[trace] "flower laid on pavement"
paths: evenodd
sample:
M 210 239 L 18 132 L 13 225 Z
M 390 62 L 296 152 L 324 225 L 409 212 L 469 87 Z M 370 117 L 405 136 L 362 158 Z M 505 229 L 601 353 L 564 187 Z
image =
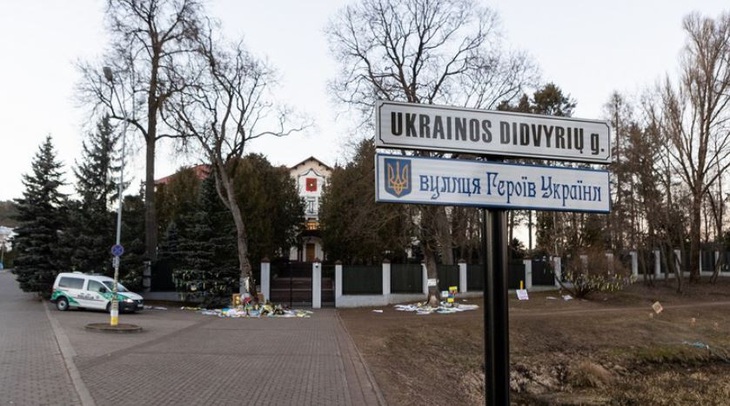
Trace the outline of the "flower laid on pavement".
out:
M 221 317 L 238 318 L 252 318 L 269 317 L 292 318 L 309 318 L 313 313 L 313 311 L 297 309 L 285 309 L 280 305 L 267 304 L 261 305 L 257 305 L 249 304 L 232 307 L 217 309 L 191 308 L 183 308 L 197 311 L 204 315 L 209 315 Z
M 439 306 L 433 307 L 422 303 L 410 304 L 397 304 L 394 306 L 395 310 L 414 312 L 419 315 L 428 315 L 433 313 L 442 314 L 448 314 L 477 309 L 479 305 L 453 303 L 441 302 Z

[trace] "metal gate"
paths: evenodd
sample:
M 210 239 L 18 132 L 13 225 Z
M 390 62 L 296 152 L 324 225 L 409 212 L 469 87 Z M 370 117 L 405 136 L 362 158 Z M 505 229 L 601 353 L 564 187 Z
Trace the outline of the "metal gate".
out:
M 275 264 L 271 263 L 271 278 L 270 297 L 269 299 L 272 303 L 286 305 L 290 307 L 297 305 L 311 305 L 312 301 L 312 264 L 305 262 L 280 262 Z
M 272 303 L 284 305 L 291 307 L 300 306 L 311 306 L 313 302 L 312 281 L 313 263 L 309 262 L 278 262 L 271 264 L 271 274 L 270 297 L 269 299 Z M 322 264 L 321 295 L 321 302 L 323 306 L 326 305 L 334 306 L 335 299 L 334 284 L 334 265 L 330 265 Z
M 546 260 L 532 259 L 532 286 L 555 286 L 555 279 L 554 272 Z

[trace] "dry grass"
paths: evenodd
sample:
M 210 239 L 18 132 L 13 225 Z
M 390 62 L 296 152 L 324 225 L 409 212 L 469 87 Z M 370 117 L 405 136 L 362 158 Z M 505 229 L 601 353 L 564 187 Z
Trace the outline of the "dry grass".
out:
M 589 300 L 562 300 L 557 292 L 532 293 L 528 302 L 520 302 L 510 295 L 511 397 L 513 404 L 538 405 L 582 404 L 641 405 L 724 405 L 730 403 L 730 380 L 725 379 L 730 373 L 730 280 L 721 280 L 716 286 L 703 283 L 688 286 L 683 295 L 675 294 L 673 286 L 661 283 L 649 288 L 638 282 L 622 292 L 595 295 Z M 484 404 L 483 346 L 484 342 L 482 309 L 457 314 L 420 316 L 386 307 L 381 314 L 368 309 L 341 310 L 340 315 L 372 371 L 389 405 L 455 404 L 464 405 Z M 650 307 L 657 300 L 665 309 L 657 315 Z

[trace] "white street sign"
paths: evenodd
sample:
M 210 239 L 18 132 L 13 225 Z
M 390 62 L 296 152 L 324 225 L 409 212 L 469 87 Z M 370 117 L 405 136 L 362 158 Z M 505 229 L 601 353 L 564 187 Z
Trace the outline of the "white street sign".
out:
M 378 101 L 376 105 L 376 146 L 384 148 L 429 150 L 451 152 L 462 152 L 485 155 L 538 158 L 553 160 L 599 163 L 611 163 L 610 129 L 607 122 L 602 121 L 496 111 L 459 108 L 455 107 L 383 101 Z
M 520 165 L 480 161 L 376 154 L 376 202 L 472 206 L 511 209 L 522 209 L 608 213 L 610 209 L 609 188 L 609 175 L 607 171 L 530 165 Z

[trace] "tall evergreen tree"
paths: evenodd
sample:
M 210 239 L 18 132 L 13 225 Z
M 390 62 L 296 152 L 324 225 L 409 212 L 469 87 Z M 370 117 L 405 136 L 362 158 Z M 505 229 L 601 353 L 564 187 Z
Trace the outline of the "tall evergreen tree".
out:
M 138 194 L 124 196 L 122 216 L 121 242 L 124 247 L 124 254 L 120 258 L 119 278 L 126 287 L 132 290 L 140 290 L 142 287 L 142 277 L 146 259 L 144 235 L 145 225 L 144 215 L 145 211 L 145 203 L 142 197 L 142 189 Z M 111 275 L 112 269 L 107 266 L 107 268 Z M 105 251 L 109 252 L 108 247 Z
M 62 166 L 56 159 L 56 154 L 50 134 L 40 147 L 32 162 L 32 173 L 23 175 L 24 192 L 23 197 L 15 200 L 18 213 L 16 218 L 19 223 L 12 245 L 17 252 L 13 273 L 17 275 L 17 279 L 22 290 L 28 292 L 36 292 L 42 296 L 49 296 L 56 274 L 64 268 L 59 266 L 61 259 L 58 255 L 58 243 L 59 235 L 64 223 L 64 212 L 63 207 L 66 197 L 59 189 L 64 184 Z
M 239 273 L 236 251 L 236 238 L 234 226 L 229 211 L 224 207 L 217 194 L 213 177 L 209 177 L 202 183 L 195 211 L 183 214 L 168 227 L 160 254 L 161 259 L 173 260 L 175 269 L 173 274 L 178 284 L 177 288 L 188 300 L 199 300 L 206 306 L 226 304 L 237 285 Z
M 159 231 L 164 235 L 169 226 L 178 219 L 191 213 L 196 210 L 198 202 L 199 192 L 202 183 L 197 169 L 193 167 L 182 167 L 174 175 L 170 176 L 166 182 L 162 182 L 157 185 L 155 201 L 157 206 L 158 221 Z
M 537 211 L 535 224 L 532 219 L 532 211 L 527 211 L 529 232 L 532 236 L 532 225 L 536 225 L 536 250 L 543 252 L 550 252 L 554 254 L 560 254 L 565 246 L 569 246 L 567 240 L 579 241 L 581 236 L 579 232 L 581 228 L 580 226 L 571 226 L 582 222 L 584 216 L 577 217 L 575 213 L 564 213 L 544 211 Z M 514 106 L 507 101 L 501 103 L 497 109 L 507 111 L 565 117 L 571 117 L 577 104 L 570 96 L 565 94 L 558 86 L 552 83 L 548 83 L 535 91 L 530 99 L 525 93 Z M 541 161 L 532 159 L 522 159 L 528 163 L 541 163 Z
M 406 257 L 406 249 L 411 248 L 413 231 L 412 214 L 409 207 L 403 205 L 375 203 L 374 173 L 375 141 L 371 138 L 360 141 L 353 158 L 345 167 L 336 167 L 332 174 L 328 183 L 323 192 L 320 213 L 324 245 L 329 257 L 347 263 L 379 263 L 383 260 L 386 251 L 391 251 L 390 260 L 396 258 L 401 260 Z
M 258 264 L 263 257 L 273 258 L 289 250 L 295 243 L 304 221 L 304 204 L 297 190 L 296 184 L 286 168 L 272 166 L 270 162 L 262 154 L 249 154 L 239 161 L 234 176 L 235 188 L 241 211 L 249 236 L 254 237 L 249 239 L 249 257 L 252 264 Z
M 114 200 L 118 199 L 118 184 L 116 180 L 121 169 L 115 147 L 120 136 L 114 134 L 109 118 L 105 117 L 98 125 L 96 133 L 91 133 L 82 144 L 83 159 L 73 170 L 77 180 L 76 190 L 81 200 L 69 209 L 69 229 L 62 241 L 69 249 L 73 268 L 85 272 L 109 273 L 111 261 L 110 248 L 115 241 L 115 227 L 116 221 L 110 207 Z
M 230 210 L 224 206 L 216 188 L 216 180 L 213 174 L 201 183 L 194 170 L 184 169 L 177 172 L 167 184 L 158 189 L 159 212 L 167 223 L 159 252 L 160 266 L 171 267 L 179 291 L 184 293 L 188 299 L 199 299 L 208 305 L 221 303 L 228 300 L 235 289 L 238 278 L 236 272 L 238 266 L 236 230 Z M 232 160 L 229 169 L 242 219 L 246 222 L 248 233 L 256 238 L 249 241 L 249 258 L 252 263 L 258 264 L 263 257 L 274 258 L 289 250 L 294 244 L 303 223 L 304 207 L 294 181 L 286 168 L 272 166 L 265 157 L 259 154 L 250 154 L 241 159 Z M 258 276 L 255 270 L 251 273 L 255 283 Z

